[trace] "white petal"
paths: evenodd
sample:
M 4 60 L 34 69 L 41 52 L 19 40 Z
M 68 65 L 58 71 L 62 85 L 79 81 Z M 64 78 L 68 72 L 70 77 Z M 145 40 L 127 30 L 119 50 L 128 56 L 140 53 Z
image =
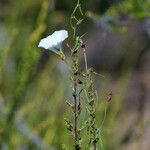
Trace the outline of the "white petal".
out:
M 68 32 L 65 30 L 59 30 L 61 31 L 56 31 L 52 34 L 52 38 L 53 36 L 57 42 L 60 42 L 65 40 L 68 36 Z
M 45 38 L 41 40 L 38 46 L 39 47 L 43 48 L 48 49 L 49 45 L 49 43 L 47 39 Z
M 54 51 L 58 51 L 58 49 L 61 49 L 63 41 L 68 37 L 68 32 L 65 30 L 59 30 L 61 31 L 56 31 L 51 35 L 41 40 L 38 46 L 39 47 L 40 47 Z

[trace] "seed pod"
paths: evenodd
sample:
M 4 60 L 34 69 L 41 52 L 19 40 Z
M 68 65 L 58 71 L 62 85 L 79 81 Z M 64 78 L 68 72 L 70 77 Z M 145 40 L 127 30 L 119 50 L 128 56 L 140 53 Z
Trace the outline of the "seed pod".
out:
M 112 99 L 112 91 L 110 91 L 106 97 L 107 102 L 110 102 Z
M 85 44 L 82 43 L 81 46 L 81 48 L 85 48 Z
M 82 84 L 83 83 L 79 78 L 77 82 L 79 83 L 77 84 Z

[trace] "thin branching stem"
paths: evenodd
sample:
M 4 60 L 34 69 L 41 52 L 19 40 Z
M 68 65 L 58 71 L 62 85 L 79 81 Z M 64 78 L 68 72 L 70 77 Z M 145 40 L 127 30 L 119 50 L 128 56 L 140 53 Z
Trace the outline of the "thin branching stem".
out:
M 75 146 L 76 144 L 78 139 L 77 128 L 78 123 L 77 122 L 77 89 L 76 78 L 74 78 L 74 79 L 73 83 L 74 81 L 73 85 L 74 93 L 73 92 L 74 102 L 74 127 L 75 141 Z
M 76 23 L 74 26 L 74 22 L 73 24 L 74 20 L 77 22 L 80 21 L 76 18 L 75 14 L 78 9 L 79 9 L 81 15 L 83 15 L 82 8 L 81 10 L 80 0 L 78 0 L 76 5 L 71 15 L 70 19 L 70 23 L 71 27 L 73 30 L 73 40 L 75 40 L 76 34 Z
M 73 71 L 72 69 L 73 76 L 72 83 L 73 81 L 72 85 L 73 83 L 73 92 L 74 104 L 74 108 L 73 106 L 74 110 L 74 138 L 75 150 L 80 150 L 79 140 L 78 125 L 78 114 L 79 112 L 78 107 L 79 103 L 77 89 L 78 85 L 77 85 L 78 69 L 78 58 L 77 54 L 73 54 L 72 59 L 73 59 L 72 63 L 72 67 Z

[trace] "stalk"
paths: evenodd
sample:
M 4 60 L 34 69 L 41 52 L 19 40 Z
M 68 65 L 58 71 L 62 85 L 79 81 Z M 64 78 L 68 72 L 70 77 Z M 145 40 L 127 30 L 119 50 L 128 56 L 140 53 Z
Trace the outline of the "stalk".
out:
M 74 79 L 74 86 L 73 87 L 74 91 L 73 95 L 74 99 L 74 128 L 75 142 L 75 149 L 79 149 L 77 147 L 78 136 L 77 129 L 78 124 L 77 115 L 77 98 L 76 93 L 77 95 L 76 90 L 77 88 L 76 83 L 76 79 Z
M 73 109 L 74 115 L 74 124 L 73 122 L 74 126 L 73 124 L 74 140 L 75 150 L 79 150 L 81 149 L 80 140 L 79 134 L 78 131 L 78 120 L 79 112 L 78 107 L 79 103 L 78 99 L 77 86 L 78 88 L 77 80 L 79 72 L 78 56 L 77 52 L 76 50 L 78 49 L 74 49 L 74 51 L 72 53 L 72 77 L 73 93 L 73 98 L 74 102 L 73 107 L 74 111 Z

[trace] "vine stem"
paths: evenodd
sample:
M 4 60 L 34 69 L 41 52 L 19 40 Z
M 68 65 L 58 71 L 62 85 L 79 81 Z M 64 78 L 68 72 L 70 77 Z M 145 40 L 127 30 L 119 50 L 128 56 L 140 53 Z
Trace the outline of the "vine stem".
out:
M 74 64 L 72 64 L 73 80 L 72 79 L 73 85 L 72 83 L 73 87 L 73 91 L 74 105 L 74 142 L 75 150 L 79 150 L 80 149 L 78 141 L 79 140 L 78 135 L 79 137 L 78 132 L 78 107 L 77 92 L 77 85 L 78 87 L 77 82 L 77 77 L 78 63 L 77 64 L 78 60 L 77 56 L 78 55 L 74 54 L 72 56 L 72 63 Z
M 74 89 L 74 95 L 73 93 L 74 101 L 74 127 L 75 141 L 75 146 L 76 146 L 78 138 L 77 129 L 77 98 L 76 93 L 77 95 L 76 90 L 77 92 L 77 88 L 76 85 L 77 87 L 76 82 L 76 77 L 74 80 L 74 85 L 73 83 Z

